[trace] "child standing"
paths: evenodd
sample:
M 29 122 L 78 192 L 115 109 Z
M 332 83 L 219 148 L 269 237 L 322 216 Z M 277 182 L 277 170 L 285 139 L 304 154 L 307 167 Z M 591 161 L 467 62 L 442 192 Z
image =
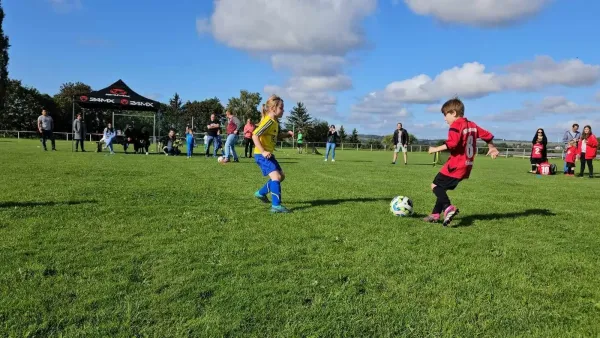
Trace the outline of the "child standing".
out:
M 540 136 L 538 136 L 534 145 L 533 143 L 532 151 L 530 157 L 531 169 L 530 173 L 536 174 L 537 173 L 537 169 L 540 164 L 544 162 L 543 154 L 545 149 L 544 145 L 543 144 L 543 138 Z
M 565 162 L 566 162 L 567 170 L 564 175 L 573 176 L 574 176 L 575 164 L 577 152 L 577 141 L 573 139 L 568 142 L 568 147 L 566 151 Z
M 297 149 L 299 154 L 302 154 L 303 146 L 303 135 L 302 130 L 298 130 L 297 137 Z
M 596 157 L 597 153 L 597 149 L 598 143 L 595 135 L 592 134 L 591 126 L 586 125 L 581 136 L 578 148 L 577 158 L 579 158 L 581 162 L 580 173 L 577 177 L 583 177 L 584 172 L 586 163 L 587 163 L 589 171 L 589 178 L 593 178 L 593 161 Z
M 279 136 L 288 135 L 294 137 L 293 132 L 283 133 L 280 134 L 278 119 L 282 117 L 284 109 L 284 101 L 276 95 L 272 95 L 263 106 L 262 119 L 254 131 L 252 136 L 255 146 L 254 154 L 255 160 L 262 172 L 263 176 L 269 176 L 269 180 L 262 188 L 255 192 L 255 197 L 265 203 L 269 203 L 267 195 L 270 191 L 272 199 L 271 213 L 286 213 L 291 212 L 281 204 L 281 183 L 285 178 L 285 174 L 273 154 L 277 140 Z
M 188 159 L 192 157 L 193 152 L 193 148 L 195 144 L 194 133 L 193 135 L 193 130 L 190 126 L 189 128 L 186 128 L 186 139 L 187 157 Z
M 438 147 L 429 147 L 429 154 L 441 151 L 450 150 L 450 156 L 448 160 L 437 175 L 431 185 L 433 192 L 436 196 L 437 200 L 431 214 L 423 219 L 425 222 L 438 222 L 440 219 L 440 214 L 444 212 L 443 226 L 449 225 L 453 218 L 459 213 L 459 209 L 452 205 L 447 194 L 447 190 L 454 190 L 463 179 L 468 179 L 473 166 L 475 155 L 477 150 L 476 145 L 477 138 L 484 140 L 488 145 L 488 154 L 494 159 L 498 156 L 498 151 L 492 142 L 494 136 L 486 130 L 480 127 L 472 121 L 468 121 L 464 116 L 464 104 L 457 98 L 446 101 L 441 109 L 446 123 L 450 126 L 448 134 L 448 138 L 444 144 Z

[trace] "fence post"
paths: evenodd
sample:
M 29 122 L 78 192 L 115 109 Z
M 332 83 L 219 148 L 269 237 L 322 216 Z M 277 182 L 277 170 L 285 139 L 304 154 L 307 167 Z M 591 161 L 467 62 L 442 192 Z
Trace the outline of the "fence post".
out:
M 20 132 L 19 131 L 17 132 L 18 140 L 20 139 Z
M 373 151 L 373 145 L 371 143 L 371 151 Z
M 359 145 L 357 142 L 356 147 L 357 152 L 359 149 Z
M 342 143 L 341 146 L 341 150 L 344 150 L 344 143 Z
M 525 158 L 526 154 L 525 156 L 526 152 L 524 147 L 523 149 L 523 153 L 522 157 Z
M 508 158 L 508 153 L 509 149 L 507 147 L 506 152 L 506 153 L 505 157 Z

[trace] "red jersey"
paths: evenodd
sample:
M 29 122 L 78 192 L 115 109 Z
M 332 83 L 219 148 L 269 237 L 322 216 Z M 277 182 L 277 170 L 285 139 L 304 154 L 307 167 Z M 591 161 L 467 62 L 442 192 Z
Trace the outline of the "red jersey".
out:
M 542 158 L 542 154 L 544 149 L 544 145 L 539 143 L 537 143 L 533 145 L 533 147 L 531 157 L 531 158 L 536 159 L 540 159 Z
M 463 117 L 461 117 L 452 123 L 449 129 L 448 138 L 445 143 L 450 152 L 450 156 L 448 160 L 439 172 L 443 175 L 458 179 L 465 179 L 469 178 L 472 169 L 475 156 L 477 152 L 476 142 L 478 138 L 490 143 L 494 137 L 491 133 Z
M 591 134 L 587 139 L 586 142 L 585 159 L 595 159 L 597 155 L 597 151 L 598 143 L 595 135 Z M 580 156 L 583 151 L 582 152 L 583 139 L 581 139 L 578 143 L 578 153 Z
M 550 163 L 546 162 L 544 162 L 539 165 L 537 170 L 539 175 L 553 175 L 554 173 L 552 170 L 552 166 Z
M 575 163 L 576 160 L 577 150 L 575 146 L 569 146 L 567 149 L 566 155 L 565 157 L 565 161 L 569 163 Z

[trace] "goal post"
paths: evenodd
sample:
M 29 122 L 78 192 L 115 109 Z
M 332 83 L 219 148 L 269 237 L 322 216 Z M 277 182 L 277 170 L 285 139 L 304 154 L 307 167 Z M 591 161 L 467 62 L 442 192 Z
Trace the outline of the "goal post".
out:
M 155 145 L 155 151 L 158 152 L 158 141 L 156 135 L 156 113 L 142 113 L 134 114 L 118 113 L 112 112 L 112 124 L 114 129 L 123 133 L 127 125 L 131 125 L 135 130 L 141 130 L 141 128 L 146 127 L 149 129 L 152 128 L 152 141 Z M 115 117 L 117 117 L 117 121 L 115 121 Z M 123 117 L 122 119 L 118 117 Z

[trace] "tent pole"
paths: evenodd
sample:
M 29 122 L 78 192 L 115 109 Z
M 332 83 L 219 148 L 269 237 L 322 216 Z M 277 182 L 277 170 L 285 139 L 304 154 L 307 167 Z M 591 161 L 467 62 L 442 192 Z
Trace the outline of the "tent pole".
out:
M 72 115 L 71 130 L 73 134 L 72 141 L 72 152 L 74 152 L 74 136 L 73 125 L 75 118 L 75 107 L 74 96 L 72 96 Z
M 155 144 L 155 152 L 158 153 L 158 146 L 156 134 L 156 111 L 154 114 L 153 132 L 153 136 L 154 140 L 153 140 Z

